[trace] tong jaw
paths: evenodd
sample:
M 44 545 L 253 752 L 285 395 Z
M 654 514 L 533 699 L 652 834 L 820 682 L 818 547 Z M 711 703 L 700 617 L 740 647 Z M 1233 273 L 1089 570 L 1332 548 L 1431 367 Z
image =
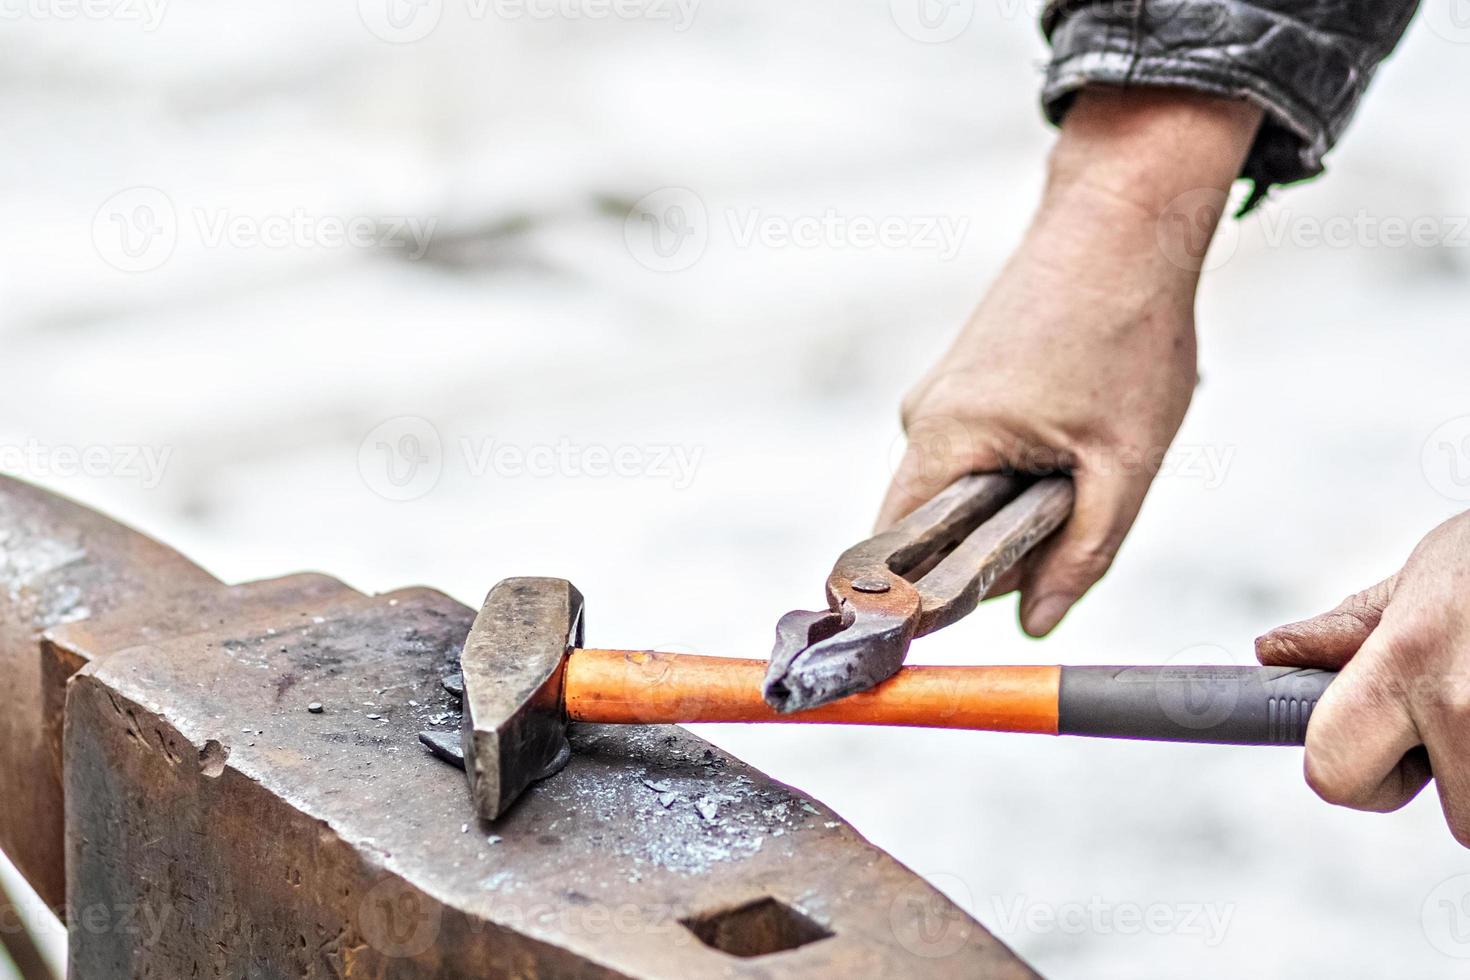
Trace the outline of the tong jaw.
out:
M 955 622 L 973 610 L 995 579 L 1067 518 L 1073 499 L 1071 479 L 1051 476 L 1030 484 L 1021 476 L 977 473 L 961 478 L 893 527 L 845 551 L 827 580 L 828 611 L 791 611 L 778 622 L 776 641 L 762 692 L 766 702 L 781 713 L 808 709 L 872 687 L 893 675 L 903 663 L 911 639 Z
M 879 612 L 867 604 L 855 604 L 843 597 L 830 598 L 834 609 L 820 612 L 795 610 L 780 618 L 776 628 L 776 642 L 762 693 L 767 703 L 783 713 L 813 707 L 874 686 L 893 674 L 901 666 L 918 618 L 919 595 L 912 585 L 900 578 L 887 594 L 867 598 L 894 598 Z

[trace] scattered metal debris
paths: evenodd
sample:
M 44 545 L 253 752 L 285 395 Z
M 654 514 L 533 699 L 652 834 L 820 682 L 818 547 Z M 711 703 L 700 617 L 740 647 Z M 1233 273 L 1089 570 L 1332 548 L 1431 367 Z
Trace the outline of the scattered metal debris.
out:
M 456 698 L 463 699 L 464 688 L 463 675 L 459 672 L 455 672 L 444 676 L 442 680 L 442 685 L 445 691 Z
M 457 732 L 422 731 L 418 735 L 419 740 L 434 756 L 463 770 L 464 764 L 462 745 Z

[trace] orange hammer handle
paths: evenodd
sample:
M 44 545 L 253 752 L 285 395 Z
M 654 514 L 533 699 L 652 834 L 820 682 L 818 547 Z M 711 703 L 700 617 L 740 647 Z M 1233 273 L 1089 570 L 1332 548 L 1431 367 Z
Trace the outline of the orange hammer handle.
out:
M 574 721 L 639 724 L 717 722 L 837 723 L 1057 734 L 1060 668 L 1056 666 L 908 666 L 875 688 L 808 711 L 778 714 L 760 696 L 766 661 L 641 651 L 582 649 L 572 651 L 565 666 L 563 689 L 567 715 Z

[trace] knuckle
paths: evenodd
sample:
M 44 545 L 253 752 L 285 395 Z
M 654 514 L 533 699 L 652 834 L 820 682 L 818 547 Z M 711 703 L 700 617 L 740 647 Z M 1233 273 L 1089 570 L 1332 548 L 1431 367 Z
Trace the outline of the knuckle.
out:
M 1075 584 L 1088 586 L 1100 579 L 1111 568 L 1117 547 L 1106 541 L 1080 543 L 1067 549 L 1059 555 L 1059 574 Z
M 1361 809 L 1364 794 L 1361 788 L 1340 763 L 1334 760 L 1324 761 L 1320 750 L 1314 753 L 1309 748 L 1305 766 L 1305 780 L 1313 792 L 1325 802 L 1333 805 L 1357 809 Z

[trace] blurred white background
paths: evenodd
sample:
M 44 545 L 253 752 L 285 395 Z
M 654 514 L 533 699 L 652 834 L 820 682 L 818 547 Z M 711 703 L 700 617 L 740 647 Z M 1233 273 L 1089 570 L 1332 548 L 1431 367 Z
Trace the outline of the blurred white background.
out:
M 7 0 L 0 40 L 0 467 L 114 513 L 234 581 L 321 568 L 366 591 L 430 583 L 474 606 L 501 576 L 542 573 L 570 578 L 589 596 L 591 642 L 763 658 L 779 613 L 820 604 L 824 575 L 838 551 L 867 533 L 899 448 L 897 401 L 958 328 L 1026 224 L 1051 138 L 1035 98 L 1045 56 L 1032 0 L 958 0 L 920 21 L 915 0 L 630 0 L 609 17 L 565 0 L 336 0 L 332 3 Z M 1470 38 L 1436 7 L 1383 72 L 1323 181 L 1285 191 L 1218 241 L 1199 305 L 1203 381 L 1174 457 L 1111 574 L 1046 642 L 1024 639 L 1009 598 L 914 646 L 914 663 L 1102 663 L 1250 657 L 1255 634 L 1316 611 L 1395 570 L 1421 535 L 1470 500 L 1467 303 L 1470 132 L 1462 124 Z M 1449 838 L 1432 791 L 1391 817 L 1325 807 L 1300 781 L 1300 752 L 1122 744 L 969 733 L 723 728 L 699 733 L 833 805 L 863 833 L 956 898 L 1047 976 L 1455 976 L 1470 962 L 1470 856 Z M 1396 246 L 1372 230 L 1428 217 L 1433 241 Z

